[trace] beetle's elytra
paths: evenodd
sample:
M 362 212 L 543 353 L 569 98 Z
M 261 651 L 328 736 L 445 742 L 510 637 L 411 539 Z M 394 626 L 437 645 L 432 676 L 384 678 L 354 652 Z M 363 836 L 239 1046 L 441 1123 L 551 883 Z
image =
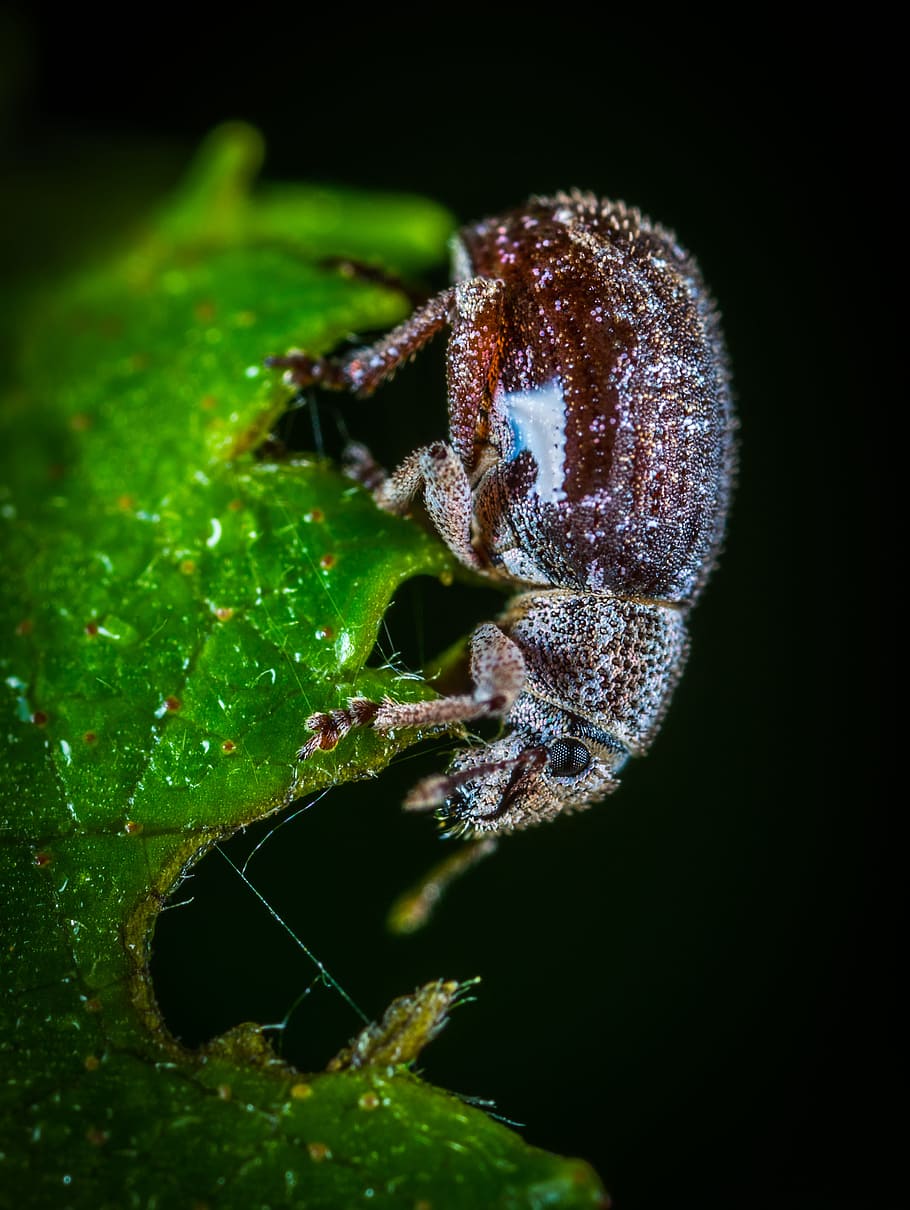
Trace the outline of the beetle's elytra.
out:
M 503 720 L 502 738 L 457 752 L 448 773 L 422 781 L 407 799 L 413 807 L 436 807 L 450 834 L 501 833 L 589 805 L 614 790 L 626 758 L 648 751 L 687 656 L 686 617 L 715 561 L 723 533 L 734 466 L 734 427 L 727 360 L 717 314 L 696 264 L 671 234 L 624 205 L 574 193 L 533 199 L 521 209 L 463 228 L 453 243 L 455 282 L 377 343 L 336 358 L 315 359 L 296 352 L 274 360 L 298 388 L 315 382 L 367 396 L 443 327 L 451 327 L 447 353 L 450 438 L 415 451 L 389 476 L 376 469 L 363 449 L 354 452 L 354 472 L 372 487 L 379 507 L 401 513 L 420 495 L 433 525 L 463 565 L 516 589 L 502 617 L 478 627 L 471 638 L 471 690 L 415 705 L 352 699 L 345 708 L 310 717 L 301 759 L 333 746 L 355 725 L 370 725 L 378 730 L 450 724 L 490 716 Z

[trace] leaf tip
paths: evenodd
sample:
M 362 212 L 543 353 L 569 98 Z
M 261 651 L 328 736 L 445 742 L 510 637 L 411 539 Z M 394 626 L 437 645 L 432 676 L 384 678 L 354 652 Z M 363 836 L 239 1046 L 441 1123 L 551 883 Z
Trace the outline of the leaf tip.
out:
M 234 230 L 238 220 L 243 215 L 252 184 L 261 169 L 265 154 L 265 143 L 262 135 L 253 125 L 237 120 L 220 123 L 208 134 L 199 147 L 182 182 L 173 208 L 165 223 L 172 231 L 197 232 L 227 236 Z

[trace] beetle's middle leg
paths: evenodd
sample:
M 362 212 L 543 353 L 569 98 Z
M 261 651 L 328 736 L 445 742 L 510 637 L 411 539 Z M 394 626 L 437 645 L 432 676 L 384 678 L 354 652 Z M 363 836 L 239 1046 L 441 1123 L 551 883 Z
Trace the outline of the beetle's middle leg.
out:
M 360 446 L 348 451 L 347 473 L 351 474 L 351 454 L 354 458 L 353 477 L 371 489 L 377 505 L 384 510 L 398 514 L 406 513 L 415 497 L 421 494 L 430 521 L 444 542 L 462 563 L 473 570 L 481 570 L 486 565 L 472 545 L 473 502 L 471 486 L 463 464 L 451 446 L 443 442 L 436 442 L 415 451 L 388 476 L 373 462 L 368 452 Z
M 370 725 L 382 734 L 401 728 L 442 726 L 489 716 L 505 717 L 524 687 L 527 677 L 525 660 L 518 646 L 494 623 L 482 623 L 472 634 L 470 668 L 473 687 L 469 693 L 404 704 L 388 698 L 379 703 L 365 698 L 351 698 L 346 709 L 310 715 L 305 724 L 314 733 L 298 752 L 298 759 L 305 760 L 319 750 L 332 750 L 349 731 L 358 726 Z

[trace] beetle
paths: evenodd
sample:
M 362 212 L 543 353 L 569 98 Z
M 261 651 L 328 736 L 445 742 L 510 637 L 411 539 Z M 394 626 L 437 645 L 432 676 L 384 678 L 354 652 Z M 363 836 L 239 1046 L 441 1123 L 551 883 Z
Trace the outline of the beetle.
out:
M 421 496 L 431 523 L 462 565 L 514 591 L 502 616 L 475 628 L 471 640 L 469 692 L 416 703 L 351 698 L 346 707 L 309 716 L 300 760 L 332 748 L 356 725 L 387 733 L 398 728 L 444 726 L 489 717 L 502 721 L 500 738 L 456 752 L 447 773 L 422 780 L 405 800 L 411 808 L 435 808 L 449 835 L 496 835 L 588 806 L 615 790 L 626 759 L 646 753 L 658 730 L 687 656 L 686 618 L 718 557 L 736 461 L 728 360 L 716 308 L 694 260 L 669 232 L 631 207 L 576 191 L 532 198 L 522 207 L 463 228 L 453 240 L 453 283 L 375 343 L 335 357 L 313 358 L 298 350 L 270 360 L 297 389 L 316 384 L 366 397 L 446 326 L 449 438 L 413 451 L 391 475 L 378 469 L 362 446 L 351 451 L 351 473 L 370 487 L 380 508 L 405 514 Z

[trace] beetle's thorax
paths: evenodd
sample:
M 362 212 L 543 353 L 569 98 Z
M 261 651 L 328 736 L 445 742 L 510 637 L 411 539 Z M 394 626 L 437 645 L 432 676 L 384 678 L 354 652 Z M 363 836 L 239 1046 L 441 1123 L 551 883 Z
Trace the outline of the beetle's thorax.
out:
M 638 755 L 646 751 L 660 724 L 684 662 L 687 645 L 685 621 L 681 611 L 658 603 L 628 600 L 608 594 L 580 593 L 566 590 L 526 592 L 514 598 L 498 624 L 521 650 L 527 670 L 526 704 L 519 698 L 508 721 L 527 723 L 549 704 L 567 711 L 590 726 L 608 732 L 627 752 Z

